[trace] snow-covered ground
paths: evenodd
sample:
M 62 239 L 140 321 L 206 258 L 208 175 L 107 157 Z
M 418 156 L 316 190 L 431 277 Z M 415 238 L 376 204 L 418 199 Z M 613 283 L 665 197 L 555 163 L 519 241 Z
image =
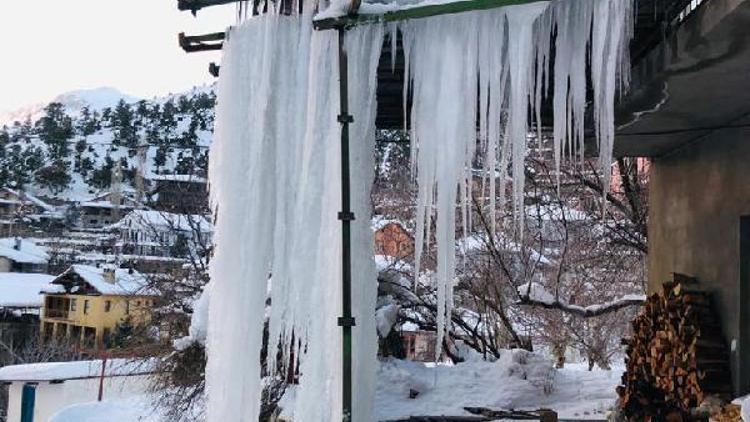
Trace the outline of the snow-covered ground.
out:
M 507 351 L 497 362 L 475 361 L 451 365 L 437 365 L 391 359 L 380 362 L 377 377 L 377 388 L 375 400 L 375 420 L 382 421 L 420 415 L 447 415 L 451 416 L 470 415 L 463 408 L 468 406 L 510 410 L 534 410 L 545 407 L 557 411 L 561 418 L 603 420 L 615 404 L 616 396 L 615 389 L 623 369 L 618 367 L 610 371 L 596 369 L 588 372 L 586 364 L 568 364 L 565 369 L 557 370 L 551 367 L 551 362 L 540 355 L 519 350 Z M 52 422 L 78 422 L 119 421 L 164 422 L 161 413 L 152 409 L 148 396 L 135 396 L 127 399 L 78 404 L 62 410 L 53 418 Z M 290 388 L 281 404 L 288 408 L 294 397 L 294 389 Z M 410 400 L 410 389 L 420 393 Z
M 608 410 L 613 407 L 616 399 L 615 387 L 618 383 L 622 370 L 604 371 L 600 370 L 588 371 L 586 365 L 574 364 L 560 370 L 553 369 L 550 362 L 538 356 L 518 350 L 508 352 L 497 362 L 470 362 L 449 366 L 430 366 L 415 362 L 391 360 L 381 363 L 378 374 L 378 387 L 376 395 L 376 420 L 387 420 L 419 415 L 469 415 L 463 407 L 485 407 L 502 410 L 534 410 L 546 407 L 557 411 L 562 418 L 588 419 L 604 419 Z M 413 399 L 409 399 L 409 388 L 418 391 L 419 395 Z

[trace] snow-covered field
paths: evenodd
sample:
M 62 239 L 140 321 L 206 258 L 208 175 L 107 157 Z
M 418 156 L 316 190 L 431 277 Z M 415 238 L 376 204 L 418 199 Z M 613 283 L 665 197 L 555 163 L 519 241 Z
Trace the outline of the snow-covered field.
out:
M 451 416 L 470 415 L 462 408 L 466 406 L 508 410 L 533 410 L 544 408 L 556 410 L 561 418 L 603 420 L 616 401 L 615 387 L 618 383 L 623 368 L 588 371 L 586 364 L 570 364 L 561 370 L 555 370 L 549 361 L 538 354 L 515 350 L 508 351 L 496 362 L 476 361 L 450 365 L 437 365 L 391 359 L 380 362 L 378 370 L 375 409 L 376 420 L 383 421 L 419 415 L 447 415 Z M 151 409 L 148 396 L 137 396 L 125 400 L 88 403 L 73 406 L 61 411 L 52 422 L 77 422 L 120 421 L 165 422 L 161 415 Z M 294 396 L 294 389 L 290 389 L 281 404 L 289 405 Z M 414 399 L 409 398 L 410 390 L 420 392 Z
M 432 366 L 414 362 L 391 360 L 381 363 L 378 374 L 378 388 L 376 394 L 376 420 L 395 419 L 413 415 L 469 415 L 463 407 L 485 407 L 501 410 L 532 410 L 547 408 L 557 411 L 562 418 L 588 419 L 604 419 L 616 400 L 615 387 L 619 382 L 622 369 L 607 371 L 600 370 L 588 371 L 585 364 L 572 364 L 561 370 L 555 370 L 547 359 L 518 350 L 508 352 L 497 362 L 473 362 L 461 363 L 454 366 Z M 420 392 L 415 399 L 409 399 L 409 388 Z

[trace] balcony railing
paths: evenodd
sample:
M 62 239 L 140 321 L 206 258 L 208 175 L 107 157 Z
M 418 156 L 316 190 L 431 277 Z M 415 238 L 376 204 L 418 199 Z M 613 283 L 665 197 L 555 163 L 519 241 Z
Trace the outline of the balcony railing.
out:
M 51 318 L 68 319 L 69 313 L 69 311 L 64 309 L 46 308 L 44 312 L 44 316 L 47 318 Z

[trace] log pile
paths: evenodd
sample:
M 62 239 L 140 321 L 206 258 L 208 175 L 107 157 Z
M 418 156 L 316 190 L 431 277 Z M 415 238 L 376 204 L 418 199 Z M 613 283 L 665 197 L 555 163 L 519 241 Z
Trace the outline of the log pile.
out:
M 674 281 L 665 283 L 660 292 L 651 295 L 632 324 L 633 338 L 622 340 L 626 347 L 626 371 L 622 377 L 622 385 L 617 388 L 622 412 L 631 421 L 657 421 L 664 420 L 677 421 L 688 420 L 692 409 L 697 408 L 708 394 L 726 397 L 732 392 L 728 349 L 724 341 L 719 320 L 712 307 L 710 294 L 693 288 L 697 282 L 687 277 L 676 275 Z

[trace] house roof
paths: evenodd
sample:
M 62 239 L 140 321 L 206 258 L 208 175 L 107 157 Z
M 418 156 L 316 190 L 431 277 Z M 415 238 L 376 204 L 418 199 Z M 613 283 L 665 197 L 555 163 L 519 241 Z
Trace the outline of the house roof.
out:
M 150 180 L 155 181 L 172 181 L 176 182 L 199 183 L 208 183 L 206 178 L 191 174 L 161 174 L 150 177 Z
M 56 206 L 51 205 L 31 194 L 27 192 L 13 189 L 5 187 L 3 190 L 18 198 L 18 200 L 11 200 L 7 199 L 3 200 L 3 203 L 19 204 L 22 203 L 31 203 L 35 205 L 45 211 L 50 212 L 54 212 L 58 210 L 54 207 Z
M 111 208 L 115 208 L 115 206 L 112 202 L 105 200 L 97 200 L 95 201 L 91 201 L 81 202 L 80 205 L 82 207 L 101 208 L 105 208 L 109 209 Z M 134 207 L 132 205 L 120 204 L 118 208 L 125 208 L 129 209 Z
M 0 238 L 0 257 L 5 257 L 15 262 L 31 264 L 44 264 L 48 262 L 49 256 L 46 251 L 46 248 L 40 246 L 28 239 L 20 239 L 19 249 L 15 249 L 17 238 Z
M 160 231 L 178 231 L 191 232 L 197 230 L 204 233 L 213 232 L 213 226 L 207 218 L 201 215 L 178 214 L 160 211 L 148 210 L 134 210 L 129 213 L 119 222 L 108 227 L 112 229 L 140 229 Z
M 5 187 L 2 189 L 19 198 L 28 202 L 32 203 L 45 211 L 53 212 L 57 210 L 55 207 L 27 192 L 23 191 L 16 190 L 9 188 Z
M 151 295 L 155 293 L 148 286 L 148 279 L 142 274 L 133 270 L 119 268 L 115 269 L 115 282 L 111 283 L 105 279 L 104 268 L 77 264 L 72 266 L 52 281 L 52 285 L 61 285 L 65 286 L 70 284 L 68 276 L 72 274 L 76 274 L 87 284 L 98 293 L 104 295 Z M 60 291 L 46 291 L 44 293 L 60 293 Z
M 42 290 L 47 290 L 50 286 L 51 281 L 55 279 L 53 275 L 41 274 L 19 273 L 0 273 L 0 308 L 36 308 L 41 307 L 43 300 Z
M 0 368 L 0 381 L 8 382 L 17 381 L 60 381 L 101 377 L 102 365 L 102 360 L 92 360 L 90 361 L 55 362 L 12 365 Z M 123 359 L 112 359 L 106 361 L 105 370 L 105 377 L 143 375 L 152 373 L 157 363 L 156 359 L 135 360 Z

